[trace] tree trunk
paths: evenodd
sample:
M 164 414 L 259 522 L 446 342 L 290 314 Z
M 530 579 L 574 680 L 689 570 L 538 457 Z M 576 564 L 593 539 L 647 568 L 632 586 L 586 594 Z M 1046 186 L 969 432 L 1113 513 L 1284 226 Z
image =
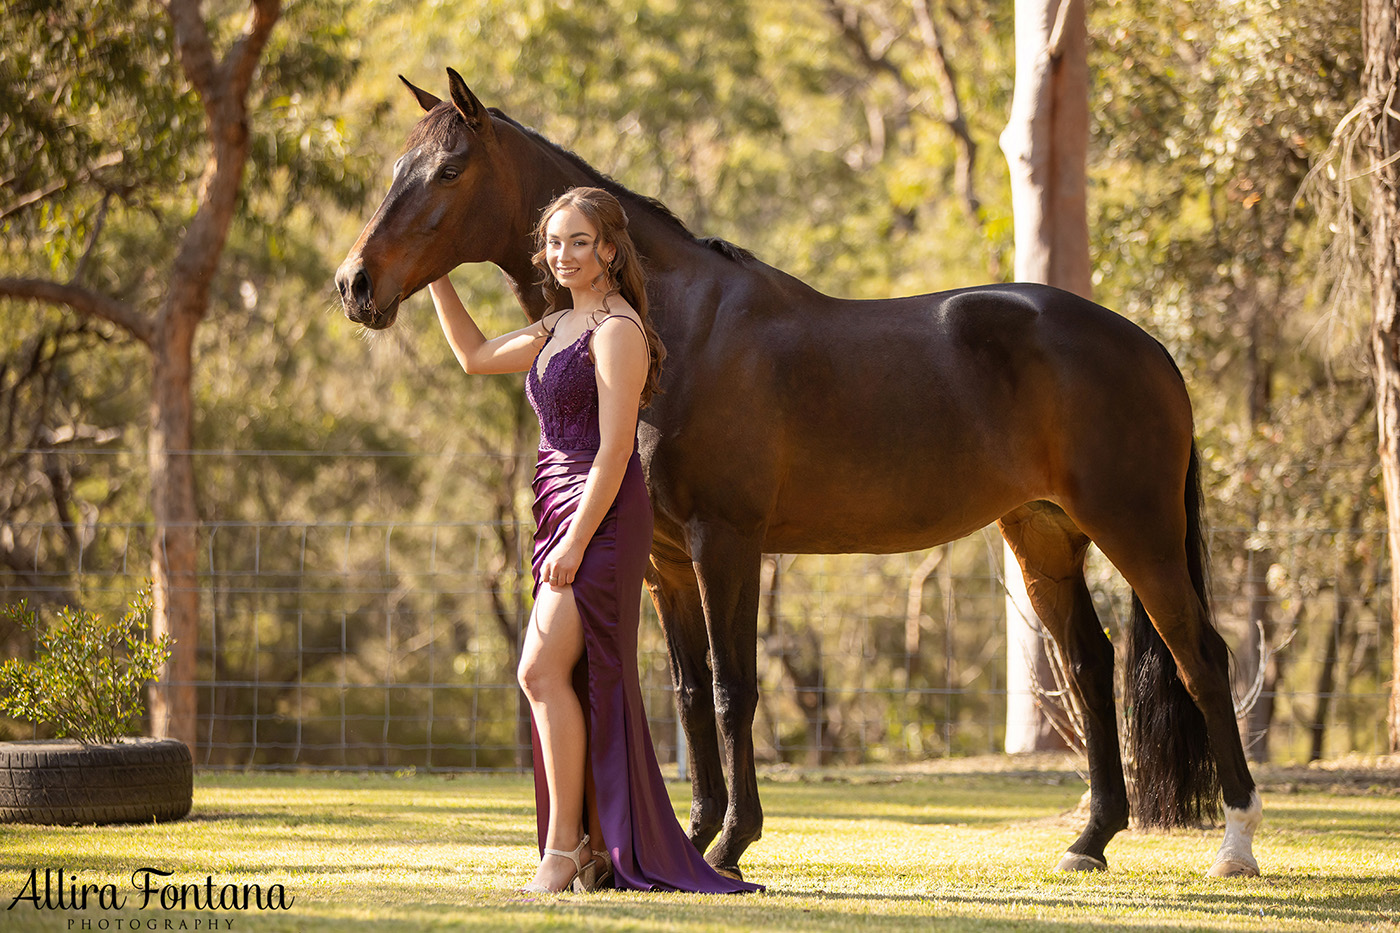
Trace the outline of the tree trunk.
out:
M 832 728 L 826 693 L 821 637 L 808 626 L 800 631 L 781 627 L 780 616 L 782 572 L 780 555 L 765 555 L 763 559 L 768 580 L 764 600 L 764 613 L 767 619 L 766 647 L 770 654 L 775 655 L 794 686 L 793 696 L 803 713 L 806 732 L 806 764 L 812 768 L 830 763 L 840 743 Z
M 1391 604 L 1393 636 L 1392 677 L 1388 721 L 1389 748 L 1400 753 L 1400 586 L 1395 583 L 1400 565 L 1400 166 L 1397 162 L 1400 152 L 1400 90 L 1400 17 L 1392 0 L 1362 0 L 1362 31 L 1364 51 L 1363 95 L 1368 106 L 1367 146 L 1371 163 L 1370 232 L 1373 323 L 1371 337 L 1379 434 L 1378 444 L 1387 512 L 1387 524 L 1392 571 Z
M 907 590 L 905 627 L 906 687 L 914 688 L 923 674 L 922 647 L 922 627 L 925 616 L 922 607 L 924 589 L 928 577 L 939 568 L 947 554 L 946 546 L 930 551 L 923 561 L 911 572 Z
M 1089 298 L 1091 291 L 1087 214 L 1088 79 L 1086 22 L 1083 0 L 1016 0 L 1016 76 L 1010 119 L 999 141 L 1010 168 L 1015 232 L 1015 278 L 1020 281 L 1047 283 Z M 1036 706 L 1038 699 L 1032 685 L 1053 683 L 1038 620 L 1030 608 L 1023 581 L 1009 548 L 1004 548 L 1007 586 L 1008 700 L 1006 749 L 1010 754 L 1064 746 L 1045 715 Z
M 1010 120 L 999 141 L 1010 168 L 1015 231 L 1015 275 L 1018 280 L 1050 284 L 1089 298 L 1092 290 L 1088 240 L 1087 205 L 1088 88 L 1087 37 L 1083 0 L 1016 0 L 1016 76 Z
M 152 344 L 152 395 L 148 454 L 154 533 L 152 561 L 153 603 L 153 636 L 169 635 L 175 643 L 158 683 L 152 686 L 150 710 L 153 735 L 180 739 L 194 751 L 196 744 L 197 700 L 197 656 L 200 595 L 196 538 L 198 524 L 192 457 L 192 345 L 199 317 L 177 312 L 166 317 Z
M 1241 730 L 1250 761 L 1265 763 L 1269 761 L 1270 730 L 1275 710 L 1275 692 L 1282 672 L 1280 656 L 1271 652 L 1277 628 L 1273 612 L 1273 597 L 1269 589 L 1267 573 L 1277 558 L 1272 548 L 1249 550 L 1249 576 L 1247 588 L 1249 598 L 1248 631 L 1244 656 L 1238 660 L 1244 676 L 1244 689 L 1248 690 L 1255 680 L 1262 678 L 1262 687 L 1253 705 L 1244 715 Z M 1258 527 L 1259 522 L 1257 513 L 1252 527 Z
M 1334 618 L 1323 661 L 1316 683 L 1316 702 L 1310 728 L 1310 743 L 1309 762 L 1321 760 L 1325 750 L 1325 738 L 1332 698 L 1336 685 L 1336 670 L 1349 612 L 1344 586 L 1352 578 L 1339 575 L 1334 591 Z

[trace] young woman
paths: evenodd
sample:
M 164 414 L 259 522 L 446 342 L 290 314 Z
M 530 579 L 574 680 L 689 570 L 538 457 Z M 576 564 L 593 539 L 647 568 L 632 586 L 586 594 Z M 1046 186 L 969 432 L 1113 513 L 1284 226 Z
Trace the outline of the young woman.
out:
M 674 816 L 654 754 L 641 698 L 636 661 L 640 592 L 651 544 L 653 515 L 635 446 L 638 411 L 654 393 L 665 351 L 648 321 L 644 277 L 621 204 L 599 188 L 573 188 L 547 207 L 538 226 L 536 262 L 550 309 L 538 323 L 489 340 L 472 321 L 446 276 L 429 286 L 441 326 L 459 362 L 468 373 L 527 372 L 526 392 L 541 422 L 540 450 L 535 479 L 534 609 L 526 633 L 517 675 L 531 707 L 540 863 L 527 891 L 591 890 L 599 886 L 722 893 L 761 889 L 715 873 L 689 841 Z

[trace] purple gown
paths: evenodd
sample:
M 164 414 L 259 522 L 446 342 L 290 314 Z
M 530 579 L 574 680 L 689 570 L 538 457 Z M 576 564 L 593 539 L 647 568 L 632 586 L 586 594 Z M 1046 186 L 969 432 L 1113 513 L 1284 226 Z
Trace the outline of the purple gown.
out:
M 652 542 L 653 514 L 635 445 L 617 496 L 589 544 L 572 586 L 583 627 L 584 653 L 572 677 L 584 711 L 588 742 L 588 766 L 592 768 L 600 820 L 618 888 L 716 893 L 753 892 L 763 888 L 718 875 L 691 843 L 674 815 L 653 749 L 639 685 L 637 646 L 641 588 Z M 526 377 L 526 392 L 542 427 L 534 485 L 536 530 L 532 562 L 537 596 L 542 562 L 568 529 L 581 499 L 584 484 L 600 443 L 596 377 L 590 351 L 591 326 L 570 346 L 552 351 L 541 377 L 537 358 Z M 539 738 L 532 721 L 539 847 L 544 850 L 550 806 Z

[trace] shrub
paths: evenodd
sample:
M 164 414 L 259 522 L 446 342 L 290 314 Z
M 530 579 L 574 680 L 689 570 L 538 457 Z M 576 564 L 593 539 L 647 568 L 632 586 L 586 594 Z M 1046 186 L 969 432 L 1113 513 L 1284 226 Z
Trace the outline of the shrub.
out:
M 96 744 L 134 733 L 144 712 L 143 689 L 146 682 L 155 678 L 161 665 L 170 657 L 170 636 L 150 640 L 146 636 L 151 609 L 150 590 L 144 589 L 133 599 L 121 621 L 113 622 L 87 611 L 62 608 L 54 625 L 44 626 L 25 602 L 5 608 L 2 614 L 34 637 L 36 660 L 9 659 L 0 666 L 0 711 L 15 718 L 53 726 L 56 736 L 75 738 L 86 744 Z

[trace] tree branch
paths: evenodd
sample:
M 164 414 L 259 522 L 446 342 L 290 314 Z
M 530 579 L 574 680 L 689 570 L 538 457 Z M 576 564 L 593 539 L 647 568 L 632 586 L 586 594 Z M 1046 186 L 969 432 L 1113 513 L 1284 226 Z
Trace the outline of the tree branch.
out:
M 34 300 L 67 307 L 78 313 L 114 324 L 122 328 L 134 338 L 149 346 L 154 338 L 154 326 L 151 320 L 130 305 L 88 289 L 49 280 L 20 278 L 0 278 L 0 297 L 7 297 Z
M 273 28 L 281 14 L 281 0 L 252 0 L 252 10 L 243 36 L 230 50 L 221 68 L 222 75 L 230 84 L 228 94 L 240 101 L 244 100 Z
M 965 118 L 956 86 L 956 75 L 947 56 L 943 39 L 932 13 L 928 0 L 915 0 L 913 7 L 921 38 L 935 65 L 935 73 L 943 100 L 942 119 L 956 138 L 958 147 L 957 168 L 957 184 L 971 219 L 980 225 L 980 200 L 975 191 L 974 176 L 977 148 Z
M 956 76 L 946 53 L 946 47 L 927 0 L 914 0 L 911 7 L 917 26 L 918 40 L 932 60 L 934 75 L 942 101 L 941 113 L 921 102 L 924 93 L 915 80 L 888 55 L 896 35 L 879 45 L 872 44 L 862 32 L 862 11 L 839 0 L 827 0 L 826 9 L 847 44 L 868 71 L 888 73 L 904 94 L 906 112 L 913 110 L 946 125 L 955 137 L 957 151 L 955 185 L 971 220 L 980 224 L 980 199 L 975 192 L 974 173 L 977 147 L 966 121 L 956 87 Z M 900 118 L 900 129 L 907 129 L 908 121 Z
M 848 46 L 860 59 L 869 71 L 883 71 L 892 76 L 903 89 L 909 91 L 909 84 L 901 70 L 888 56 L 889 42 L 877 48 L 867 40 L 861 28 L 861 13 L 859 9 L 850 7 L 840 0 L 827 0 L 826 6 L 828 14 L 840 31 Z
M 99 171 L 122 163 L 124 157 L 121 151 L 102 156 L 72 179 L 59 179 L 37 190 L 22 196 L 0 210 L 0 221 L 20 212 L 65 189 L 71 185 L 85 182 Z
M 251 0 L 252 13 L 244 36 L 234 45 L 222 66 L 215 63 L 210 37 L 197 0 L 168 0 L 167 8 L 175 28 L 182 69 L 200 94 L 206 114 L 212 148 L 199 185 L 198 205 L 176 257 L 161 317 L 176 313 L 195 321 L 201 320 L 208 306 L 208 283 L 213 280 L 236 207 L 249 145 L 246 93 L 272 29 L 281 14 L 280 0 Z
M 215 78 L 218 70 L 206 24 L 200 11 L 198 0 L 167 0 L 165 7 L 174 27 L 176 48 L 183 72 L 191 82 L 196 92 L 201 98 L 211 122 L 214 118 L 213 103 L 218 96 L 218 87 Z
M 72 284 L 76 285 L 82 282 L 89 261 L 96 247 L 99 238 L 104 227 L 112 195 L 108 193 L 103 198 L 99 207 L 98 213 L 85 245 L 84 251 L 75 267 L 72 279 Z

